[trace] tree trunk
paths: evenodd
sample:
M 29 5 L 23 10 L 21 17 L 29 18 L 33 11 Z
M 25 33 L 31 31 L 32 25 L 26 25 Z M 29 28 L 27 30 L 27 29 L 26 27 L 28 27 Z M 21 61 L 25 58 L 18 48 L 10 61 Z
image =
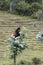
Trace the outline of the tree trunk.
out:
M 16 63 L 16 54 L 14 54 L 14 65 L 18 65 Z

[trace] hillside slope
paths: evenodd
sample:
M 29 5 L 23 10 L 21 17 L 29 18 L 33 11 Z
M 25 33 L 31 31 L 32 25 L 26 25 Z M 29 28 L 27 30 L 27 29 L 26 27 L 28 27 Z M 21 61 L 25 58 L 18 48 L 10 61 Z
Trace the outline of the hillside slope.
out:
M 20 59 L 18 62 L 18 59 L 17 60 L 18 63 L 21 59 L 22 60 L 31 61 L 32 58 L 34 57 L 38 57 L 42 59 L 43 62 L 43 41 L 39 41 L 35 39 L 37 38 L 35 38 L 37 34 L 41 29 L 42 25 L 43 27 L 43 22 L 41 21 L 40 21 L 33 19 L 28 18 L 30 17 L 26 17 L 22 16 L 24 17 L 20 16 L 19 16 L 11 14 L 5 12 L 1 12 L 0 10 L 0 65 L 6 64 L 7 65 L 8 64 L 9 65 L 11 60 L 8 59 L 7 56 L 9 52 L 6 46 L 9 44 L 4 42 L 6 41 L 3 40 L 5 40 L 11 35 L 12 31 L 14 31 L 18 26 L 22 26 L 20 27 L 25 26 L 28 30 L 28 38 L 26 40 L 27 43 L 29 44 L 28 49 L 25 50 L 24 53 L 21 54 L 17 57 Z M 19 58 L 20 55 L 22 57 Z M 6 62 L 5 63 L 5 61 L 6 61 Z M 11 63 L 12 63 L 12 62 L 11 61 Z

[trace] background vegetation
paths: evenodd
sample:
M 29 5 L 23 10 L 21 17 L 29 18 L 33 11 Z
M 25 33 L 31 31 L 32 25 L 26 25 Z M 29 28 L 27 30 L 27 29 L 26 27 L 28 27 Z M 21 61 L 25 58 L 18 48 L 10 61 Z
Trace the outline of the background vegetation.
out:
M 12 13 L 14 13 L 22 15 L 29 15 L 29 16 L 33 14 L 33 13 L 38 11 L 40 8 L 40 11 L 42 7 L 41 2 L 40 0 L 23 0 L 25 1 L 22 0 L 0 0 L 0 10 L 5 10 L 9 11 L 10 7 L 10 3 L 13 1 L 13 4 L 11 8 L 12 8 Z M 16 4 L 15 6 L 13 5 Z

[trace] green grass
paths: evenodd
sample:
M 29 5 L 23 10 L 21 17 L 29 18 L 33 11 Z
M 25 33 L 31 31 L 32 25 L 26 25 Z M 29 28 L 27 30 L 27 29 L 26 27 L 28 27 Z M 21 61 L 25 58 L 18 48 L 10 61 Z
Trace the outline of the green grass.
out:
M 10 65 L 10 64 L 13 65 L 13 60 L 7 58 L 7 55 L 9 55 L 9 50 L 7 49 L 7 47 L 6 47 L 8 45 L 8 43 L 4 42 L 5 39 L 7 39 L 11 35 L 12 31 L 14 31 L 18 26 L 25 26 L 28 29 L 28 39 L 25 39 L 25 41 L 29 44 L 28 49 L 24 50 L 23 53 L 21 53 L 18 55 L 18 58 L 17 58 L 17 63 L 19 63 L 21 60 L 31 61 L 32 58 L 37 57 L 40 58 L 43 61 L 43 41 L 38 41 L 35 38 L 37 33 L 41 30 L 41 27 L 43 23 L 42 21 L 39 21 L 35 19 L 32 19 L 30 17 L 26 17 L 26 16 L 19 16 L 19 15 L 14 15 L 7 12 L 4 12 L 3 11 L 2 12 L 0 11 L 0 65 L 6 64 L 5 65 Z M 3 26 L 7 25 L 8 27 L 3 27 Z M 34 27 L 34 24 L 36 24 L 36 27 Z M 43 65 L 43 62 L 42 65 Z M 13 25 L 11 26 L 11 25 Z M 15 25 L 17 25 L 15 26 Z M 18 59 L 20 59 L 18 60 Z M 13 26 L 13 27 L 12 27 Z

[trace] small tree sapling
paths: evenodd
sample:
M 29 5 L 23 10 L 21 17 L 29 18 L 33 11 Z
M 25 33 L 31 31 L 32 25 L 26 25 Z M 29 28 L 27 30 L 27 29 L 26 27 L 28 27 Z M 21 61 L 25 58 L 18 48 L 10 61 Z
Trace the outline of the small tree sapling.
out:
M 23 39 L 27 36 L 26 35 L 25 30 L 21 30 L 20 35 L 20 36 L 15 38 L 14 36 L 13 38 L 13 36 L 7 39 L 7 40 L 10 44 L 9 43 L 10 47 L 9 46 L 10 49 L 12 54 L 11 54 L 14 60 L 14 65 L 18 65 L 16 63 L 16 59 L 19 51 L 20 52 L 23 51 L 26 47 L 27 49 L 27 46 L 26 41 L 25 43 Z M 23 27 L 23 29 L 24 29 L 24 28 Z

